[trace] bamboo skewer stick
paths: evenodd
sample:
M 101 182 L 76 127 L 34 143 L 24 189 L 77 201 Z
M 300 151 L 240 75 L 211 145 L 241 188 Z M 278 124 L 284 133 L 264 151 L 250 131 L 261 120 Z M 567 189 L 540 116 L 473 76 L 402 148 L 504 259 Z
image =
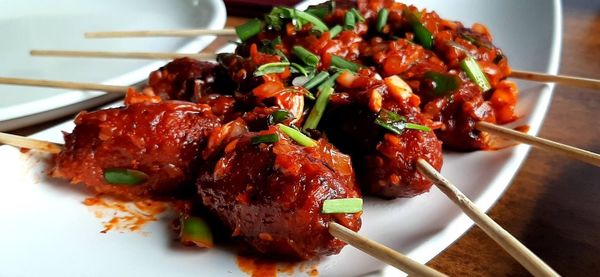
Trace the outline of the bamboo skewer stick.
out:
M 417 276 L 447 276 L 435 270 L 419 263 L 398 252 L 379 243 L 364 237 L 349 229 L 335 222 L 329 222 L 329 231 L 331 235 L 384 262 L 397 268 L 410 275 Z
M 27 86 L 45 87 L 58 88 L 80 90 L 98 91 L 102 91 L 112 93 L 125 93 L 129 87 L 123 86 L 107 85 L 94 83 L 74 82 L 60 81 L 56 81 L 36 79 L 12 78 L 4 77 L 0 77 L 0 84 Z
M 520 79 L 539 82 L 548 82 L 577 87 L 587 88 L 600 90 L 600 80 L 570 76 L 560 75 L 553 75 L 542 73 L 527 71 L 523 71 L 513 70 L 510 77 Z
M 58 144 L 46 141 L 43 141 L 31 138 L 14 135 L 6 133 L 0 133 L 0 144 L 5 144 L 23 148 L 34 149 L 55 154 L 61 152 L 63 148 L 62 144 Z
M 600 167 L 600 154 L 581 149 L 549 140 L 530 135 L 508 128 L 485 122 L 476 122 L 475 127 L 479 130 L 492 133 L 512 140 L 530 145 L 541 149 L 566 155 L 570 157 L 596 166 Z
M 232 36 L 237 35 L 234 28 L 228 28 L 226 29 L 191 29 L 169 30 L 149 30 L 127 31 L 117 31 L 95 32 L 88 32 L 84 33 L 85 38 L 116 38 L 139 37 L 193 37 L 207 35 L 228 36 Z
M 161 60 L 188 57 L 200 60 L 213 59 L 216 57 L 216 53 L 179 53 L 157 52 L 119 52 L 97 51 L 75 51 L 53 50 L 31 50 L 30 53 L 33 56 L 62 57 L 77 57 L 100 58 L 112 58 L 135 59 L 156 59 Z M 560 75 L 553 75 L 528 71 L 513 70 L 510 77 L 518 79 L 541 82 L 548 82 L 571 86 L 595 89 L 600 89 L 600 80 L 570 76 Z M 226 31 L 227 29 L 219 31 Z
M 514 237 L 479 209 L 464 194 L 427 162 L 420 158 L 417 162 L 417 169 L 429 179 L 468 216 L 489 236 L 495 241 L 523 266 L 534 276 L 560 276 L 556 272 Z
M 335 237 L 382 261 L 395 267 L 409 274 L 420 276 L 430 276 L 434 277 L 447 276 L 439 272 L 415 261 L 383 245 L 364 237 L 353 231 L 335 222 L 329 222 L 329 232 Z M 63 150 L 63 145 L 45 141 L 0 132 L 0 144 L 5 144 L 13 146 L 34 149 L 55 154 L 59 153 Z
M 132 59 L 145 59 L 168 60 L 186 57 L 202 60 L 212 59 L 216 58 L 216 53 L 178 53 L 156 52 L 120 52 L 98 51 L 76 51 L 54 50 L 31 50 L 30 53 L 33 56 L 60 57 L 85 58 L 109 58 Z

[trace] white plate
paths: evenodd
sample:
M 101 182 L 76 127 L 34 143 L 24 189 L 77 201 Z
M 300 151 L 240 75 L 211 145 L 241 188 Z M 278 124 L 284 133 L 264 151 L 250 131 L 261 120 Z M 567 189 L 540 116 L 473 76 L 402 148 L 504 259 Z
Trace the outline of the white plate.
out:
M 42 174 L 43 164 L 9 147 L 0 147 L 0 174 L 4 180 L 0 188 L 0 221 L 4 223 L 0 231 L 0 275 L 15 276 L 47 275 L 60 276 L 82 275 L 89 276 L 127 275 L 132 276 L 245 276 L 236 265 L 235 253 L 220 248 L 208 251 L 185 251 L 171 246 L 166 220 L 148 225 L 143 231 L 151 233 L 145 236 L 135 233 L 114 233 L 100 234 L 101 224 L 81 202 L 87 196 L 64 182 L 45 179 Z M 469 25 L 474 22 L 485 23 L 494 35 L 496 43 L 504 49 L 514 68 L 553 73 L 557 73 L 561 38 L 561 8 L 559 0 L 501 1 L 464 0 L 444 1 L 419 1 L 415 4 L 437 10 L 442 17 L 460 20 Z M 471 226 L 472 222 L 435 187 L 431 192 L 415 198 L 387 201 L 367 198 L 361 233 L 396 249 L 423 263 L 431 259 L 454 241 Z M 513 148 L 489 152 L 458 153 L 446 152 L 443 173 L 481 208 L 487 210 L 502 194 L 524 159 L 529 148 L 522 145 Z M 384 268 L 383 264 L 351 247 L 346 247 L 339 255 L 323 258 L 319 261 L 318 270 L 323 276 L 344 276 L 364 274 Z M 520 83 L 521 92 L 517 111 L 523 117 L 513 125 L 529 124 L 531 134 L 537 134 L 551 98 L 552 86 Z M 34 135 L 38 138 L 62 142 L 60 130 L 72 130 L 73 123 L 66 123 Z M 399 271 L 387 268 L 382 272 L 387 275 L 401 275 Z
M 29 56 L 29 49 L 129 51 L 192 52 L 201 50 L 214 40 L 213 35 L 196 38 L 143 38 L 121 39 L 83 39 L 83 33 L 87 31 L 157 29 L 194 28 L 223 28 L 227 16 L 224 5 L 221 0 L 178 0 L 174 1 L 154 0 L 131 0 L 127 1 L 111 0 L 96 1 L 88 0 L 32 0 L 20 1 L 0 0 L 0 36 L 2 40 L 0 55 L 0 76 L 90 82 L 96 82 L 119 85 L 130 85 L 146 79 L 149 72 L 161 66 L 165 62 L 137 60 L 51 58 Z M 13 129 L 66 115 L 107 101 L 107 96 L 103 93 L 0 85 L 0 131 Z

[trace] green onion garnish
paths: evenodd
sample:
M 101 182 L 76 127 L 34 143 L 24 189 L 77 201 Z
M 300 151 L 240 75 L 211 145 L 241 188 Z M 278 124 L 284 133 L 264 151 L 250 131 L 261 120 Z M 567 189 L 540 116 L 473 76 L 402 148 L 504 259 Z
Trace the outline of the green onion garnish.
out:
M 315 87 L 320 84 L 324 81 L 329 77 L 329 73 L 326 71 L 321 71 L 316 75 L 304 84 L 303 87 L 309 90 Z
M 398 135 L 402 134 L 404 129 L 411 129 L 423 131 L 432 131 L 429 127 L 417 124 L 407 122 L 405 117 L 401 116 L 394 112 L 388 110 L 382 109 L 378 115 L 374 122 L 384 128 Z
M 287 126 L 280 123 L 277 125 L 281 131 L 287 135 L 299 144 L 306 147 L 313 147 L 317 146 L 317 145 L 316 141 L 305 135 L 301 132 L 300 131 L 288 126 Z
M 335 25 L 335 26 L 331 28 L 329 32 L 330 34 L 330 39 L 336 38 L 335 37 L 343 30 L 342 26 L 338 25 Z
M 276 134 L 264 134 L 266 135 L 261 135 L 255 136 L 251 138 L 251 144 L 270 143 L 274 143 L 278 141 L 279 140 L 279 136 Z
M 330 85 L 319 92 L 315 104 L 311 110 L 303 127 L 303 130 L 316 129 L 321 118 L 326 108 L 329 101 L 329 98 L 333 92 L 333 89 Z
M 319 61 L 319 57 L 308 50 L 301 46 L 293 46 L 292 51 L 293 54 L 301 60 L 307 65 L 314 67 L 318 65 Z
M 432 81 L 434 85 L 434 94 L 437 96 L 443 96 L 447 95 L 453 91 L 457 89 L 460 83 L 460 79 L 454 75 L 447 74 L 431 71 L 426 72 L 424 76 Z
M 328 79 L 321 83 L 318 87 L 318 91 L 321 91 L 328 87 L 332 87 L 334 86 L 337 79 L 341 74 L 343 72 L 349 70 L 339 70 L 328 78 Z
M 198 217 L 189 217 L 185 218 L 183 216 L 180 220 L 181 227 L 180 234 L 180 240 L 184 243 L 192 243 L 200 247 L 213 247 L 213 236 L 210 228 L 206 222 L 202 218 Z
M 306 12 L 290 8 L 282 7 L 274 7 L 270 13 L 265 16 L 265 20 L 269 26 L 273 27 L 277 30 L 281 29 L 281 26 L 283 22 L 281 19 L 291 19 L 300 25 L 295 27 L 299 27 L 306 23 L 311 23 L 314 29 L 320 32 L 325 32 L 329 30 L 326 24 L 322 22 L 319 18 Z
M 310 6 L 304 11 L 311 14 L 322 19 L 323 18 L 324 18 L 335 9 L 335 1 L 328 1 L 330 2 L 325 2 L 318 5 L 312 6 Z
M 290 66 L 292 73 L 299 73 L 305 76 L 308 76 L 308 71 L 302 66 L 296 63 L 290 63 Z
M 138 185 L 145 182 L 149 177 L 147 174 L 141 171 L 132 169 L 116 168 L 112 168 L 108 169 L 105 169 L 103 175 L 106 182 L 112 185 L 118 185 L 129 186 Z
M 356 8 L 352 8 L 350 11 L 354 14 L 355 18 L 356 19 L 360 22 L 365 22 L 365 19 Z
M 292 114 L 289 112 L 285 110 L 279 110 L 275 111 L 267 117 L 267 121 L 269 125 L 273 125 L 284 122 L 285 121 L 294 118 Z
M 353 62 L 348 61 L 340 57 L 335 55 L 331 55 L 331 66 L 341 69 L 347 69 L 353 72 L 357 72 L 360 68 L 361 67 L 360 65 Z
M 259 33 L 261 33 L 260 32 L 262 28 L 262 23 L 259 19 L 255 18 L 253 18 L 247 22 L 235 28 L 236 33 L 240 39 L 241 41 L 245 41 L 253 37 Z
M 256 77 L 268 74 L 280 73 L 284 72 L 287 67 L 290 66 L 290 62 L 272 62 L 274 63 L 270 63 L 264 64 L 258 67 L 254 73 L 254 77 L 255 75 Z
M 354 29 L 356 22 L 355 14 L 353 12 L 349 11 L 347 11 L 344 17 L 344 29 L 349 30 L 350 30 Z
M 385 25 L 386 25 L 388 18 L 389 12 L 386 8 L 382 8 L 378 13 L 377 18 L 376 30 L 379 32 L 382 32 Z
M 487 78 L 476 61 L 473 57 L 469 56 L 464 59 L 461 63 L 461 67 L 467 74 L 470 79 L 474 82 L 481 88 L 484 93 L 492 88 Z
M 405 10 L 406 15 L 407 13 L 407 18 L 413 29 L 417 42 L 422 45 L 426 49 L 432 49 L 433 45 L 433 35 L 420 21 L 418 16 L 409 10 Z
M 342 198 L 340 199 L 328 199 L 323 202 L 322 213 L 325 214 L 334 214 L 353 213 L 357 213 L 363 210 L 363 198 Z

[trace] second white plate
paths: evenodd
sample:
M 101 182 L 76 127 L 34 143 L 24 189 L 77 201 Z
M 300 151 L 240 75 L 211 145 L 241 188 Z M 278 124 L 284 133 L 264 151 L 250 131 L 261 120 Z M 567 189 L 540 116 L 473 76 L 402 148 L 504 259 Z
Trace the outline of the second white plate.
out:
M 143 38 L 121 39 L 85 39 L 82 33 L 91 31 L 168 29 L 189 28 L 207 28 L 218 29 L 224 26 L 226 18 L 225 5 L 219 0 L 179 0 L 173 1 L 151 0 L 132 0 L 128 1 L 108 0 L 101 1 L 59 0 L 48 1 L 40 0 L 16 1 L 0 0 L 0 36 L 3 42 L 0 53 L 0 76 L 102 83 L 120 85 L 134 84 L 147 78 L 149 72 L 165 63 L 140 60 L 48 58 L 29 56 L 29 49 L 90 50 L 113 51 L 198 52 L 215 39 L 211 36 L 192 38 Z M 44 121 L 78 111 L 90 107 L 107 100 L 105 93 L 0 85 L 0 132 Z

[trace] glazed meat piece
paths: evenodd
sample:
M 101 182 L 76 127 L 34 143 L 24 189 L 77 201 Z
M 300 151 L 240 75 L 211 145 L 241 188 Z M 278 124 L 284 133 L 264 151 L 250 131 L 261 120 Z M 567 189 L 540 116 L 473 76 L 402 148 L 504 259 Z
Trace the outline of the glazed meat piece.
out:
M 203 95 L 208 94 L 214 81 L 214 73 L 217 63 L 200 61 L 187 57 L 173 60 L 166 65 L 155 71 L 150 74 L 148 80 L 148 84 L 152 89 L 155 94 L 166 100 L 179 100 L 197 102 Z
M 193 192 L 193 169 L 198 161 L 199 153 L 211 131 L 220 125 L 218 118 L 213 115 L 209 106 L 182 102 L 168 101 L 157 103 L 139 103 L 119 108 L 80 113 L 75 120 L 76 127 L 71 134 L 65 134 L 65 149 L 56 156 L 51 176 L 67 179 L 74 183 L 82 183 L 97 193 L 108 194 L 131 199 L 153 197 L 169 197 L 190 188 Z M 144 182 L 133 186 L 110 184 L 104 177 L 105 170 L 130 169 L 141 171 L 149 177 Z
M 323 202 L 327 199 L 360 197 L 349 157 L 339 152 L 330 144 L 321 139 L 316 147 L 305 147 L 297 145 L 282 134 L 278 134 L 279 142 L 252 144 L 252 138 L 259 135 L 278 133 L 274 126 L 270 130 L 259 133 L 248 133 L 226 145 L 223 155 L 213 167 L 205 168 L 198 178 L 198 190 L 205 205 L 230 228 L 234 237 L 239 237 L 258 253 L 268 255 L 298 259 L 307 259 L 320 255 L 329 255 L 338 253 L 345 244 L 328 233 L 328 222 L 335 221 L 355 231 L 361 227 L 360 214 L 321 214 Z
M 398 77 L 394 76 L 381 80 L 373 79 L 367 70 L 363 70 L 357 75 L 341 75 L 338 79 L 339 93 L 332 98 L 330 108 L 325 115 L 321 127 L 333 144 L 339 147 L 343 152 L 351 155 L 364 192 L 384 198 L 411 197 L 428 191 L 432 183 L 416 170 L 416 161 L 422 157 L 438 170 L 442 167 L 442 143 L 437 138 L 433 131 L 406 129 L 400 130 L 398 135 L 375 123 L 377 118 L 391 113 L 404 118 L 394 124 L 410 123 L 429 126 L 433 123 L 419 112 L 419 97 L 413 93 L 408 85 Z

